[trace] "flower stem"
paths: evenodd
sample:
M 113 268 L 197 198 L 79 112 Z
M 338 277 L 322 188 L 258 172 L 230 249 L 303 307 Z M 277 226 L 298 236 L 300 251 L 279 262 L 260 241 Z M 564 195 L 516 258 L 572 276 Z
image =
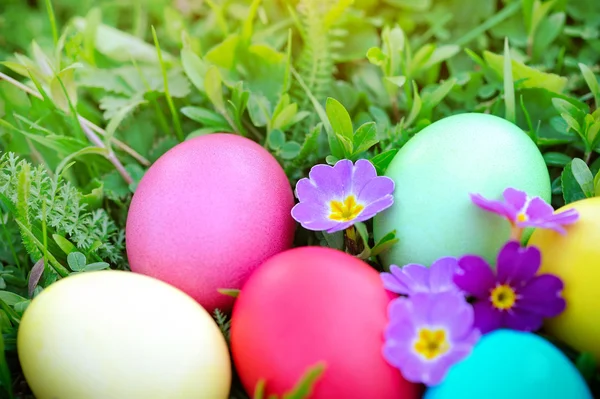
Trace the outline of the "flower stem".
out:
M 356 230 L 354 226 L 349 226 L 345 231 L 346 240 L 345 238 L 346 248 L 349 253 L 355 255 L 360 253 L 359 247 L 359 243 L 357 239 L 357 237 Z
M 514 240 L 520 242 L 521 242 L 522 238 L 523 229 L 513 224 L 511 227 L 511 229 L 510 240 Z

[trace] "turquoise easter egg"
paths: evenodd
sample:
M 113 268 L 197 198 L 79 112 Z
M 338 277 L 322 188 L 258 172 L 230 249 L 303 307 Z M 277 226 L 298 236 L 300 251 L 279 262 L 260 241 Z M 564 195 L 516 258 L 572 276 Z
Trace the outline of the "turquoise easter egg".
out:
M 451 116 L 435 122 L 418 133 L 401 148 L 384 173 L 395 181 L 394 205 L 376 216 L 374 220 L 374 234 L 376 241 L 395 229 L 399 242 L 381 256 L 386 268 L 391 264 L 402 266 L 409 263 L 417 263 L 428 265 L 440 257 L 476 254 L 491 262 L 495 260 L 498 251 L 510 236 L 510 224 L 502 218 L 478 208 L 471 201 L 469 193 L 478 193 L 489 199 L 502 199 L 502 193 L 506 188 L 511 187 L 521 190 L 532 196 L 539 196 L 549 202 L 551 197 L 551 184 L 548 171 L 541 153 L 535 144 L 523 130 L 502 118 L 486 114 L 469 113 Z
M 511 330 L 498 330 L 483 336 L 466 359 L 452 366 L 445 378 L 439 385 L 427 389 L 423 399 L 532 399 L 536 398 L 551 399 L 593 399 L 592 395 L 584 380 L 575 367 L 564 354 L 546 340 L 535 334 Z

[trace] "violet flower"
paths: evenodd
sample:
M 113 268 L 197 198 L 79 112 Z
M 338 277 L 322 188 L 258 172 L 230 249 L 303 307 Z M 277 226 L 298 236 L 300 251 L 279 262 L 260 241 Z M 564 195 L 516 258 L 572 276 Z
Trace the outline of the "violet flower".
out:
M 380 274 L 382 280 L 386 289 L 398 294 L 410 296 L 417 293 L 431 293 L 454 292 L 460 292 L 453 281 L 453 277 L 458 267 L 458 260 L 453 257 L 444 257 L 437 260 L 429 267 L 418 264 L 407 264 L 401 268 L 395 265 L 390 265 L 390 273 L 385 272 Z
M 440 294 L 416 293 L 409 298 L 401 297 L 391 302 L 388 311 L 390 320 L 385 332 L 385 341 L 383 349 L 383 355 L 387 362 L 399 369 L 406 380 L 416 383 L 423 383 L 430 386 L 439 384 L 445 377 L 450 367 L 468 356 L 481 336 L 480 332 L 473 328 L 474 310 L 459 293 L 445 292 Z
M 513 188 L 507 188 L 503 193 L 504 201 L 486 199 L 478 194 L 471 194 L 471 199 L 474 204 L 487 211 L 495 213 L 504 217 L 510 222 L 513 228 L 519 229 L 530 227 L 556 230 L 561 234 L 567 233 L 563 226 L 574 223 L 578 220 L 578 213 L 575 209 L 571 209 L 558 213 L 554 213 L 554 209 L 540 197 L 529 197 L 524 191 L 520 191 Z
M 300 202 L 293 207 L 291 212 L 294 219 L 307 229 L 331 233 L 346 229 L 355 223 L 367 220 L 393 204 L 394 183 L 392 179 L 382 176 L 378 177 L 375 168 L 372 163 L 367 160 L 361 159 L 354 164 L 349 160 L 340 160 L 333 166 L 321 164 L 312 167 L 308 178 L 300 179 L 296 186 L 296 195 Z
M 471 255 L 464 256 L 458 260 L 459 269 L 454 277 L 454 283 L 466 293 L 475 297 L 476 301 L 473 305 L 475 313 L 475 325 L 483 334 L 502 327 L 523 331 L 534 331 L 540 328 L 544 318 L 557 316 L 566 308 L 566 301 L 560 296 L 563 288 L 563 282 L 556 276 L 549 274 L 535 276 L 540 266 L 541 260 L 540 251 L 535 247 L 521 247 L 518 241 L 510 241 L 501 250 L 497 258 L 496 275 L 482 257 Z

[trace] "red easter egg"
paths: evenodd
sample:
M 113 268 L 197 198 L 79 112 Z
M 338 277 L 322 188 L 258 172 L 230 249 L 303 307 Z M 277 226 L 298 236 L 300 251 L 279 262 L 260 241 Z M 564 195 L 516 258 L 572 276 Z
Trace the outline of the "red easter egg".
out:
M 260 379 L 266 380 L 266 393 L 282 395 L 292 389 L 309 368 L 323 361 L 326 369 L 315 385 L 311 399 L 411 399 L 419 397 L 420 387 L 403 379 L 399 371 L 387 363 L 382 355 L 384 332 L 387 322 L 387 307 L 392 297 L 385 289 L 377 272 L 364 262 L 343 252 L 323 247 L 302 247 L 286 251 L 272 257 L 256 270 L 243 287 L 233 309 L 231 331 L 231 343 L 233 359 L 245 389 L 252 394 Z

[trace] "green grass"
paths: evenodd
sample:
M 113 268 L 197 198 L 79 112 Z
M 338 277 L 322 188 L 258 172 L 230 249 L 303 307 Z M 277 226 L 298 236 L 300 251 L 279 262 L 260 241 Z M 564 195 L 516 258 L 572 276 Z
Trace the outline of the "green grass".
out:
M 19 296 L 9 307 L 0 297 L 3 342 L 0 349 L 0 397 L 30 398 L 19 369 L 15 346 L 18 318 L 31 298 L 26 288 L 32 267 L 42 257 L 47 266 L 33 295 L 70 271 L 67 256 L 75 245 L 95 266 L 104 262 L 117 269 L 128 269 L 123 243 L 123 230 L 129 202 L 136 186 L 151 163 L 176 144 L 188 138 L 215 132 L 233 132 L 249 137 L 272 151 L 294 184 L 315 164 L 345 158 L 369 158 L 382 171 L 398 149 L 430 123 L 455 113 L 486 112 L 514 122 L 530 136 L 543 153 L 553 181 L 553 206 L 557 207 L 575 200 L 600 194 L 600 84 L 600 2 L 593 0 L 514 0 L 354 1 L 275 0 L 179 1 L 4 0 L 0 5 L 0 150 L 16 154 L 18 160 L 5 157 L 0 160 L 2 179 L 11 181 L 11 187 L 0 190 L 0 259 L 6 288 L 1 291 Z M 565 347 L 565 352 L 576 362 L 595 391 L 600 395 L 600 378 L 586 356 Z M 69 202 L 83 208 L 73 220 L 53 223 L 52 214 Z M 320 242 L 321 236 L 304 231 L 297 238 L 297 245 Z M 350 141 L 358 128 L 370 140 L 366 149 Z M 28 205 L 18 204 L 4 190 L 29 198 Z M 237 384 L 232 390 L 232 398 L 248 398 Z M 335 134 L 347 135 L 347 143 Z M 369 236 L 365 226 L 358 232 Z M 346 113 L 352 125 L 348 132 Z M 220 325 L 228 322 L 221 314 Z

